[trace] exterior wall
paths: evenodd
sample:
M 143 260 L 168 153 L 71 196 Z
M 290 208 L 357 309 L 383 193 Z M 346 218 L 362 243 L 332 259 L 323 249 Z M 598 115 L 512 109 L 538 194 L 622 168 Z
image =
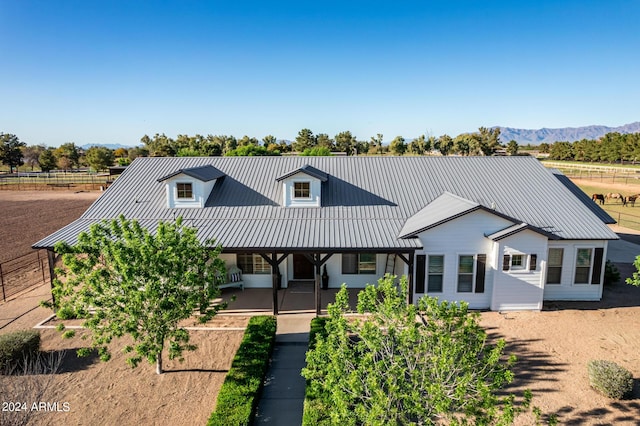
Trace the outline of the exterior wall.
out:
M 167 205 L 168 208 L 203 208 L 215 184 L 216 180 L 213 180 L 206 183 L 183 174 L 181 174 L 168 180 L 165 185 Z M 193 191 L 193 200 L 181 200 L 177 199 L 177 183 L 191 183 Z
M 544 280 L 546 270 L 547 250 L 548 238 L 532 231 L 525 230 L 496 242 L 496 269 L 491 307 L 494 311 L 513 310 L 540 310 L 542 307 Z M 503 255 L 524 255 L 524 268 L 518 269 L 503 271 Z M 536 255 L 536 270 L 529 270 L 530 255 Z
M 329 277 L 329 288 L 340 288 L 343 283 L 346 283 L 349 288 L 363 288 L 368 284 L 376 284 L 379 277 L 383 276 L 385 267 L 386 258 L 386 254 L 376 254 L 376 274 L 342 274 L 342 259 L 341 254 L 333 254 L 325 263 Z M 293 265 L 292 256 L 290 256 L 282 263 L 286 265 L 286 275 L 293 278 Z M 326 254 L 322 254 L 324 257 Z M 283 284 L 286 284 L 286 280 Z
M 443 292 L 428 292 L 427 282 L 425 282 L 425 293 L 414 293 L 414 301 L 418 299 L 425 294 L 449 301 L 467 301 L 471 309 L 488 309 L 491 304 L 491 298 L 496 271 L 496 251 L 493 242 L 484 235 L 496 232 L 512 224 L 511 222 L 485 211 L 480 210 L 471 213 L 428 230 L 418 235 L 424 247 L 422 251 L 417 251 L 416 254 L 437 255 L 444 255 Z M 460 255 L 476 255 L 478 254 L 486 254 L 485 288 L 483 293 L 457 292 L 458 270 L 458 259 Z M 425 273 L 425 277 L 429 274 Z
M 245 288 L 272 288 L 272 278 L 271 274 L 244 274 L 242 275 Z M 220 259 L 224 260 L 227 268 L 231 266 L 237 266 L 237 261 L 236 254 L 224 253 L 220 255 Z M 283 271 L 283 267 L 281 263 L 280 268 L 281 272 Z M 287 283 L 285 282 L 283 276 L 283 283 Z
M 283 207 L 321 207 L 321 181 L 304 173 L 297 173 L 292 176 L 282 181 L 283 201 Z M 310 199 L 293 199 L 293 192 L 294 182 L 310 182 Z
M 549 248 L 564 248 L 562 267 L 561 280 L 561 284 L 545 284 L 544 291 L 544 300 L 555 301 L 567 300 L 584 301 L 599 301 L 602 296 L 604 278 L 605 262 L 607 255 L 608 240 L 594 240 L 592 241 L 548 241 Z M 578 248 L 604 248 L 602 271 L 600 279 L 600 284 L 596 285 L 592 284 L 574 284 L 575 269 L 576 257 Z

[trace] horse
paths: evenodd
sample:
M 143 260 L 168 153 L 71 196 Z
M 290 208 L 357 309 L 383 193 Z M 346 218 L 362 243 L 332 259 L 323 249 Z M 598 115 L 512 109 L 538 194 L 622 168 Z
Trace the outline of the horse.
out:
M 599 204 L 603 205 L 605 202 L 605 198 L 603 194 L 593 194 L 592 196 L 592 200 L 595 202 L 599 202 Z
M 626 199 L 622 194 L 618 193 L 608 193 L 605 197 L 605 199 L 619 199 L 623 205 L 623 206 L 626 205 Z
M 627 201 L 633 208 L 635 205 L 636 200 L 639 196 L 640 198 L 640 194 L 634 194 L 636 195 L 632 195 L 628 197 L 627 196 Z

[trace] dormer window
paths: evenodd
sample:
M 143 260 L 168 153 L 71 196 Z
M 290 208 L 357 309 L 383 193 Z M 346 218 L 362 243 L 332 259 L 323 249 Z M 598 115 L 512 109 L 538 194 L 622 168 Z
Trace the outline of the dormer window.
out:
M 311 181 L 295 181 L 293 184 L 293 199 L 311 199 Z
M 193 184 L 191 183 L 176 183 L 177 193 L 177 198 L 180 199 L 190 200 L 193 199 Z
M 322 184 L 328 180 L 328 174 L 309 165 L 293 170 L 286 174 L 277 178 L 277 182 L 282 182 L 283 207 L 321 207 L 321 201 Z
M 165 184 L 166 198 L 166 206 L 169 208 L 203 208 L 215 185 L 217 180 L 222 179 L 225 175 L 223 172 L 210 165 L 181 169 L 159 179 L 157 181 Z

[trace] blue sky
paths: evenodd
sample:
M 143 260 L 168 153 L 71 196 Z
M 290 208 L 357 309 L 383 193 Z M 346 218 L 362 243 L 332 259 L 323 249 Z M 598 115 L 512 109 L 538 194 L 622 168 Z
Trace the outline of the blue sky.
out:
M 399 134 L 407 138 L 423 135 L 452 135 L 496 125 L 521 128 L 570 127 L 597 124 L 616 126 L 640 120 L 640 1 L 385 1 L 231 1 L 68 1 L 0 0 L 0 95 L 0 132 L 13 133 L 28 144 L 95 143 L 138 144 L 143 134 L 226 134 L 261 138 L 270 133 L 280 139 L 294 139 L 301 128 L 332 135 L 347 129 L 363 141 L 381 132 L 387 142 Z

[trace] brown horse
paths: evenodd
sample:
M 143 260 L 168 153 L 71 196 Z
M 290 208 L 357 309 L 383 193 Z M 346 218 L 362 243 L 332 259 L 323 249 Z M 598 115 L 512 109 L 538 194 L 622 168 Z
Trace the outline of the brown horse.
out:
M 600 205 L 603 205 L 605 202 L 605 196 L 602 194 L 593 194 L 592 196 L 592 200 L 595 202 L 599 202 Z
M 640 197 L 640 194 L 635 194 L 628 197 L 627 196 L 627 201 L 633 208 L 635 205 L 635 203 L 638 197 Z

